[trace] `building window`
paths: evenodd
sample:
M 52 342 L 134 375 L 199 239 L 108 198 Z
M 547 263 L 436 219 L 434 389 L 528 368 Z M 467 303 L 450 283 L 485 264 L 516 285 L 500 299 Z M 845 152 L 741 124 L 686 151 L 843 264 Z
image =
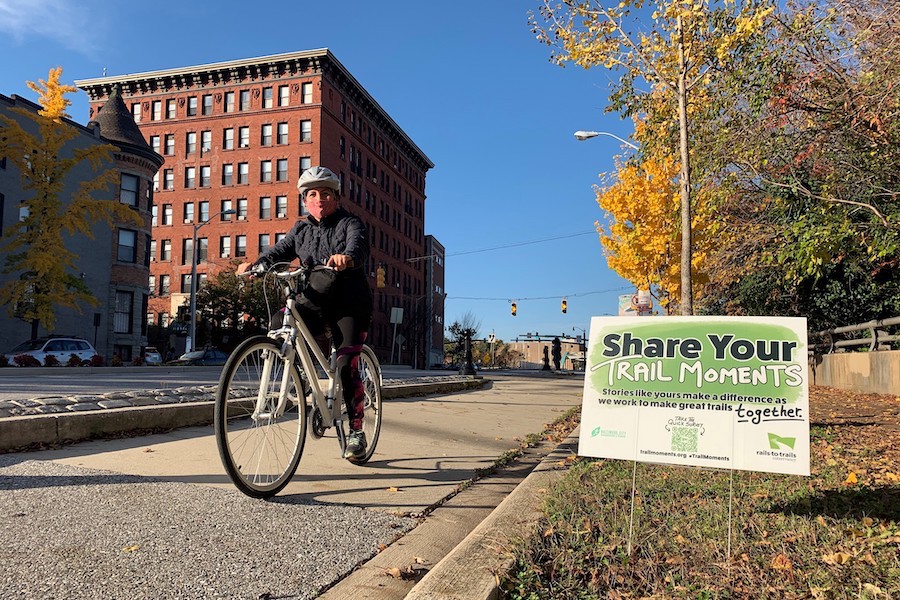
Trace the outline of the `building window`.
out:
M 289 143 L 288 126 L 288 122 L 282 122 L 277 124 L 277 144 L 281 145 L 285 145 Z
M 312 140 L 312 126 L 310 120 L 300 120 L 300 142 L 308 142 Z
M 238 220 L 247 220 L 248 212 L 248 200 L 245 198 L 239 198 L 237 201 L 237 216 Z
M 259 252 L 262 253 L 266 251 L 270 246 L 270 234 L 259 234 Z
M 174 169 L 166 169 L 164 172 L 164 189 L 169 190 L 174 190 Z
M 205 166 L 201 166 L 200 171 L 200 187 L 210 187 L 211 183 L 211 167 L 207 165 Z
M 302 83 L 302 96 L 301 102 L 304 104 L 312 104 L 312 83 Z
M 157 242 L 156 240 L 151 239 L 150 242 L 149 252 L 148 253 L 150 257 L 150 260 L 154 261 L 156 260 Z
M 287 196 L 276 196 L 276 218 L 286 218 L 288 209 L 287 206 Z
M 269 160 L 265 160 L 260 162 L 260 182 L 272 182 L 272 162 Z
M 161 326 L 166 327 L 169 325 L 170 321 L 170 316 L 167 312 L 164 312 L 160 313 L 160 321 L 159 321 Z
M 187 224 L 194 222 L 194 202 L 186 202 L 183 207 L 183 223 Z
M 207 94 L 202 96 L 202 114 L 207 116 L 212 114 L 213 106 L 213 98 L 211 94 Z
M 238 177 L 237 184 L 245 184 L 249 183 L 249 163 L 244 162 L 242 163 L 238 163 Z
M 264 87 L 262 91 L 263 102 L 262 107 L 265 108 L 273 108 L 273 87 Z
M 234 147 L 234 128 L 225 128 L 223 131 L 223 149 L 228 150 L 232 150 Z
M 235 92 L 226 92 L 224 96 L 225 96 L 225 100 L 224 111 L 228 113 L 234 112 L 235 106 Z
M 232 201 L 229 199 L 225 199 L 221 201 L 220 216 L 220 221 L 227 222 L 232 220 L 232 214 L 226 214 L 226 211 L 232 210 Z
M 198 257 L 197 259 L 199 263 L 203 263 L 207 262 L 208 256 L 208 238 L 198 238 Z
M 136 263 L 136 254 L 137 232 L 133 230 L 120 229 L 118 232 L 118 236 L 117 259 L 121 262 Z
M 245 111 L 249 110 L 250 106 L 250 90 L 240 90 L 239 109 L 241 111 Z
M 163 261 L 171 261 L 171 250 L 172 246 L 171 244 L 171 240 L 165 238 L 162 242 L 162 246 L 160 260 Z
M 212 142 L 212 132 L 208 130 L 201 131 L 201 152 L 208 152 L 211 150 Z
M 209 208 L 209 201 L 199 201 L 199 213 L 200 223 L 204 223 L 209 220 L 210 215 Z
M 275 241 L 276 245 L 278 243 L 286 237 L 286 233 L 277 233 L 275 237 Z
M 186 294 L 191 293 L 191 284 L 192 278 L 190 273 L 186 273 L 181 275 L 181 290 L 180 288 L 181 293 Z
M 187 100 L 187 116 L 191 117 L 197 115 L 198 104 L 196 96 L 190 96 Z
M 196 183 L 196 167 L 185 167 L 184 186 L 185 189 L 191 189 L 195 187 Z
M 159 207 L 155 205 L 151 207 L 151 226 L 155 228 L 158 224 L 158 212 Z
M 166 101 L 166 119 L 176 119 L 176 102 L 173 98 Z
M 222 185 L 232 185 L 233 181 L 233 164 L 223 164 L 222 177 Z
M 170 156 L 174 156 L 175 152 L 175 143 L 174 134 L 165 134 L 165 155 Z
M 191 264 L 193 252 L 193 238 L 183 238 L 181 264 L 184 265 Z
M 222 258 L 229 258 L 231 253 L 231 240 L 230 236 L 221 236 L 220 239 L 220 252 L 219 256 Z
M 240 257 L 246 256 L 246 235 L 237 235 L 236 238 L 236 245 L 235 256 Z
M 163 204 L 162 225 L 171 225 L 173 222 L 173 208 L 171 204 Z
M 300 157 L 299 162 L 299 174 L 302 174 L 303 172 L 311 167 L 311 157 Z
M 148 281 L 148 288 L 151 293 L 155 293 L 156 283 L 156 279 L 154 275 L 150 275 Z M 152 313 L 147 316 L 152 319 Z
M 271 124 L 263 124 L 261 127 L 261 146 L 272 146 L 272 139 L 273 129 Z
M 150 136 L 150 143 L 152 150 L 158 154 L 160 153 L 160 148 L 161 140 L 159 135 Z
M 196 132 L 187 132 L 185 141 L 186 145 L 186 149 L 185 150 L 187 154 L 193 154 L 196 150 L 197 135 Z
M 154 100 L 151 105 L 152 106 L 151 119 L 153 121 L 160 121 L 162 118 L 162 102 L 159 100 Z
M 136 123 L 139 123 L 141 120 L 141 102 L 137 102 L 132 104 L 131 109 L 132 115 Z
M 132 333 L 133 297 L 133 292 L 123 291 L 116 291 L 116 298 L 114 320 L 114 332 L 128 334 Z
M 248 148 L 250 145 L 250 128 L 247 126 L 243 126 L 239 128 L 239 144 L 240 148 Z
M 137 176 L 130 174 L 122 173 L 120 179 L 120 202 L 127 205 L 137 207 L 138 205 L 139 179 Z
M 267 219 L 271 218 L 271 197 L 265 196 L 260 198 L 259 219 Z
M 160 278 L 159 295 L 169 295 L 170 291 L 170 275 L 161 275 Z
M 278 159 L 276 163 L 277 171 L 276 177 L 277 181 L 282 182 L 288 181 L 288 159 Z
M 289 86 L 285 85 L 281 85 L 283 86 L 279 86 L 279 99 L 278 103 L 281 107 L 289 105 Z

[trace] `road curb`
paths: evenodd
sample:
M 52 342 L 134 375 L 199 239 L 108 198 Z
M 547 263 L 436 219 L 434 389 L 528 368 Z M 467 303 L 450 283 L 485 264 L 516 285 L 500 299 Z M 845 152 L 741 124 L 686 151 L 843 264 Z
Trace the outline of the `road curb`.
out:
M 518 536 L 526 536 L 540 515 L 540 506 L 546 492 L 568 469 L 565 459 L 577 452 L 578 431 L 577 427 L 566 439 L 544 458 L 526 478 L 458 545 L 423 577 L 406 596 L 404 600 L 496 600 L 499 596 L 498 575 L 507 571 L 514 563 L 508 552 Z
M 0 453 L 25 450 L 44 446 L 64 444 L 87 440 L 132 435 L 146 432 L 209 424 L 213 421 L 214 404 L 209 401 L 138 407 L 114 408 L 74 413 L 53 413 L 45 415 L 14 416 L 0 419 Z M 396 398 L 448 393 L 482 388 L 488 384 L 489 380 L 477 378 L 463 380 L 386 385 L 383 389 L 383 399 L 388 400 Z

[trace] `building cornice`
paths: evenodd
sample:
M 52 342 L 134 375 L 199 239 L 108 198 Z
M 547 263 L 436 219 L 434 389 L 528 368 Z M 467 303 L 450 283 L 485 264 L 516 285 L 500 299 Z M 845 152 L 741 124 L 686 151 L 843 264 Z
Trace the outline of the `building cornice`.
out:
M 408 154 L 418 159 L 419 166 L 424 170 L 433 168 L 434 164 L 328 49 L 316 49 L 251 58 L 115 76 L 76 80 L 75 85 L 87 93 L 91 101 L 98 101 L 108 97 L 116 85 L 120 85 L 124 94 L 134 95 L 183 89 L 192 89 L 243 81 L 309 73 L 324 75 L 338 86 L 350 100 L 360 106 L 364 113 L 391 136 L 395 142 L 405 147 Z

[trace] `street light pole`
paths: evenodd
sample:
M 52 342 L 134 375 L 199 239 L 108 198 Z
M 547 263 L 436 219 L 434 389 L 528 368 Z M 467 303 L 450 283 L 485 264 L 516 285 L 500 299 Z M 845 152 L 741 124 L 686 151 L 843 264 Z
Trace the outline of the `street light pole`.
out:
M 574 135 L 578 141 L 582 141 L 599 136 L 607 136 L 615 139 L 627 146 L 635 150 L 639 149 L 640 147 L 618 136 L 608 132 L 586 131 L 576 131 Z
M 213 215 L 201 223 L 193 224 L 192 255 L 191 271 L 189 316 L 190 320 L 190 346 L 189 351 L 196 350 L 196 299 L 198 250 L 197 246 L 198 242 L 198 233 L 199 229 L 208 224 L 214 218 L 221 215 L 232 215 L 237 212 L 233 209 L 228 209 Z

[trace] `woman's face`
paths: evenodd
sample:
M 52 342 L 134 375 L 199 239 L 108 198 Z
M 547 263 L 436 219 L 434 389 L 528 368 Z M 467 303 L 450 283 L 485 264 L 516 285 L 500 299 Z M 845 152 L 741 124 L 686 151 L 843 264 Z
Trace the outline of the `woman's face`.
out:
M 338 206 L 338 201 L 334 191 L 328 188 L 314 188 L 307 191 L 305 198 L 306 207 L 311 216 L 320 221 L 324 218 L 335 212 Z

